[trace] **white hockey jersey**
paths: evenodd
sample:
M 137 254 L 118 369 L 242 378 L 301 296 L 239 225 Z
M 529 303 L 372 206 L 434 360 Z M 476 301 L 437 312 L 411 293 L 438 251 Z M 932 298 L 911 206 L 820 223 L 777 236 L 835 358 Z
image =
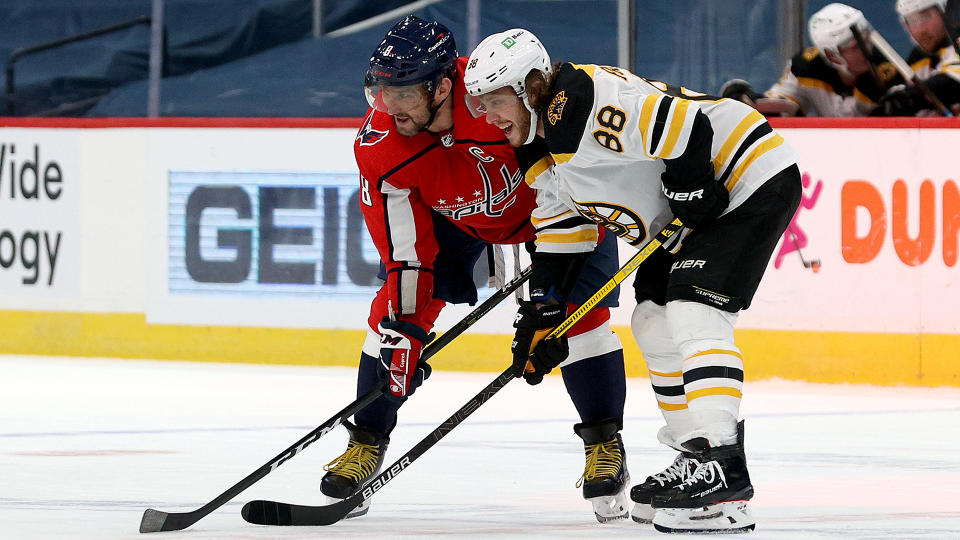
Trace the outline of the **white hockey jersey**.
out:
M 558 71 L 553 87 L 554 94 L 543 121 L 547 148 L 526 172 L 526 181 L 538 191 L 538 205 L 531 218 L 538 231 L 537 249 L 545 252 L 558 251 L 557 234 L 567 234 L 571 240 L 568 251 L 585 250 L 576 230 L 557 230 L 558 224 L 569 223 L 574 212 L 606 227 L 632 245 L 639 246 L 672 220 L 672 214 L 662 190 L 661 175 L 666 169 L 665 160 L 689 159 L 691 154 L 707 154 L 688 147 L 698 110 L 703 112 L 712 127 L 713 137 L 709 154 L 716 181 L 723 183 L 730 193 L 730 203 L 724 214 L 742 205 L 764 182 L 797 161 L 797 154 L 757 111 L 739 101 L 716 98 L 659 82 L 646 80 L 620 68 L 564 63 Z M 538 241 L 548 233 L 553 244 Z

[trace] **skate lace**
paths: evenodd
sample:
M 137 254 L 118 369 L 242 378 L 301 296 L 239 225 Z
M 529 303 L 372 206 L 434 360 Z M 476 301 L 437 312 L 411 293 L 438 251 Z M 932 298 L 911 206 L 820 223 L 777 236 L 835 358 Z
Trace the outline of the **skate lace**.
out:
M 692 476 L 699 464 L 697 460 L 689 458 L 682 454 L 677 456 L 673 463 L 662 472 L 652 475 L 651 478 L 656 481 L 662 486 L 675 482 L 683 482 Z
M 376 468 L 380 450 L 378 446 L 366 444 L 350 440 L 346 451 L 322 468 L 336 475 L 347 477 L 358 483 L 371 474 Z
M 599 477 L 611 476 L 615 476 L 619 473 L 622 463 L 622 457 L 617 439 L 615 438 L 609 441 L 595 444 L 585 445 L 586 463 L 585 470 L 575 485 L 578 489 L 585 482 L 589 482 Z
M 680 489 L 686 489 L 701 481 L 707 483 L 713 483 L 719 480 L 723 487 L 727 487 L 727 482 L 722 468 L 716 460 L 701 463 L 690 477 L 680 485 Z

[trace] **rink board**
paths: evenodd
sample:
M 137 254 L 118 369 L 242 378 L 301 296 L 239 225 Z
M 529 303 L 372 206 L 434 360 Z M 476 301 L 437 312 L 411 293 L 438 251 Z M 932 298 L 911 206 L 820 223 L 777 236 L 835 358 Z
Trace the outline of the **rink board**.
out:
M 375 290 L 376 253 L 359 221 L 355 164 L 351 153 L 357 120 L 169 119 L 5 120 L 0 129 L 0 210 L 5 217 L 0 233 L 0 322 L 6 330 L 3 353 L 341 365 L 355 365 L 370 298 Z M 803 206 L 774 256 L 753 306 L 741 315 L 737 339 L 747 358 L 747 378 L 781 377 L 826 382 L 939 385 L 960 385 L 955 363 L 960 349 L 960 274 L 957 270 L 960 202 L 954 155 L 960 144 L 960 123 L 946 119 L 856 120 L 797 119 L 776 124 L 787 141 L 798 149 L 805 185 Z M 505 363 L 513 309 L 505 303 L 434 361 L 439 369 L 500 370 Z M 630 374 L 643 374 L 643 363 L 627 329 L 632 301 L 628 285 L 613 320 L 627 347 Z M 459 306 L 444 312 L 437 329 L 449 327 L 470 309 Z M 803 261 L 819 261 L 819 272 L 804 267 Z M 631 248 L 621 245 L 621 258 L 628 258 Z

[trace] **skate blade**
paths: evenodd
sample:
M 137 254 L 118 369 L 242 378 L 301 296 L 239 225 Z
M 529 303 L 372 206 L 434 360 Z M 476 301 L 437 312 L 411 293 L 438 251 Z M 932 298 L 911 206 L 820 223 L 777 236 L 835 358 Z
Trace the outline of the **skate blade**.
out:
M 628 518 L 630 515 L 628 508 L 626 489 L 625 488 L 615 495 L 595 497 L 587 500 L 592 504 L 596 519 L 601 523 L 605 523 Z M 625 482 L 625 486 L 630 485 Z
M 667 533 L 712 534 L 729 534 L 753 531 L 755 527 L 755 522 L 746 500 L 717 503 L 706 507 L 694 508 L 657 508 L 653 520 L 654 527 L 657 531 Z
M 642 524 L 652 524 L 655 511 L 650 504 L 636 503 L 635 504 L 631 513 L 631 518 L 636 522 Z
M 343 519 L 348 519 L 360 517 L 366 515 L 370 507 L 371 500 L 367 499 L 347 514 Z M 328 505 L 338 503 L 345 500 L 327 496 L 326 499 Z

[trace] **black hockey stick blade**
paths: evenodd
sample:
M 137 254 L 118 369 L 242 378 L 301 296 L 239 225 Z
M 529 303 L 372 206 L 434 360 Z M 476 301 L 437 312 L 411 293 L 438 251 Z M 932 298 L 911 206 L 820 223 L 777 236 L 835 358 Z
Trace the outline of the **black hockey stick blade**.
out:
M 140 533 L 146 533 L 181 530 L 192 525 L 242 492 L 324 435 L 331 431 L 356 412 L 362 409 L 379 397 L 383 392 L 383 388 L 375 388 L 346 407 L 268 462 L 200 508 L 189 512 L 165 512 L 149 508 L 144 512 L 139 529 Z
M 360 397 L 270 461 L 202 507 L 191 512 L 165 512 L 153 509 L 145 510 L 141 522 L 139 532 L 144 533 L 182 530 L 192 525 L 233 498 L 303 450 L 309 445 L 338 426 L 345 420 L 371 403 L 383 393 L 384 388 L 375 388 Z M 481 318 L 528 280 L 532 272 L 532 267 L 527 267 L 449 330 L 425 347 L 421 357 L 424 361 L 438 352 Z
M 372 496 L 425 452 L 456 427 L 514 378 L 512 366 L 507 369 L 450 417 L 425 437 L 386 470 L 370 481 L 358 492 L 337 503 L 321 506 L 298 505 L 274 501 L 256 500 L 246 503 L 241 512 L 243 519 L 253 524 L 291 526 L 320 526 L 333 524 L 344 518 L 347 514 Z M 550 338 L 560 337 L 623 281 L 645 260 L 684 226 L 679 219 L 674 219 L 622 266 L 614 276 L 549 334 Z
M 253 524 L 291 526 L 317 526 L 330 525 L 341 520 L 352 510 L 371 497 L 419 457 L 456 427 L 507 384 L 514 379 L 512 366 L 502 373 L 455 413 L 430 433 L 392 465 L 364 486 L 362 490 L 341 501 L 329 505 L 319 506 L 298 505 L 273 501 L 255 500 L 245 504 L 241 512 L 243 519 Z

